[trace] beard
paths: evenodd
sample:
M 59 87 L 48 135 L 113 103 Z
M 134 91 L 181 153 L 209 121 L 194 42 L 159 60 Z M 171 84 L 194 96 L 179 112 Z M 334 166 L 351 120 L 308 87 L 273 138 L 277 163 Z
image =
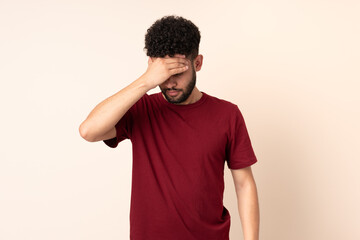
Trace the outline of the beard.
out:
M 193 67 L 192 68 L 192 78 L 188 85 L 186 86 L 184 90 L 182 89 L 170 88 L 172 89 L 166 88 L 162 89 L 160 88 L 167 101 L 174 104 L 179 104 L 187 100 L 191 94 L 196 84 L 196 73 Z M 180 92 L 178 96 L 174 97 L 168 95 L 167 92 L 169 90 L 176 90 Z

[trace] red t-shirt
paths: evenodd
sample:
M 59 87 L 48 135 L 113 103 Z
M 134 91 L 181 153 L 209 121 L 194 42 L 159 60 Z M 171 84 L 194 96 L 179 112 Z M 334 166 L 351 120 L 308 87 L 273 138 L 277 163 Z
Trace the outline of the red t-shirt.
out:
M 178 105 L 169 103 L 160 92 L 150 95 L 146 94 L 133 105 L 116 125 L 117 137 L 104 141 L 108 146 L 115 148 L 119 142 L 125 139 L 130 139 L 132 143 L 133 156 L 131 201 L 130 210 L 130 240 L 229 240 L 230 214 L 223 204 L 224 178 L 223 179 L 225 160 L 229 169 L 240 169 L 254 164 L 257 160 L 252 147 L 243 116 L 236 105 L 227 101 L 211 96 L 203 92 L 201 99 L 194 103 L 186 105 Z

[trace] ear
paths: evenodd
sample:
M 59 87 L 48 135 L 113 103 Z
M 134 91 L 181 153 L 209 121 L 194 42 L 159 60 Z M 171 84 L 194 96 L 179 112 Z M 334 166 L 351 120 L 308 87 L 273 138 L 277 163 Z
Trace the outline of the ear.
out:
M 193 64 L 194 62 L 194 67 L 195 71 L 200 71 L 202 66 L 203 60 L 203 55 L 200 54 L 194 59 Z

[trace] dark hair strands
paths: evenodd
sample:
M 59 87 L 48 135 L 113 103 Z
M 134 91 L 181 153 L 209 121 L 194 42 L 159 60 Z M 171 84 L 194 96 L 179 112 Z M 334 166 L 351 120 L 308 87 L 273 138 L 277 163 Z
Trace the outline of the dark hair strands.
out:
M 173 15 L 169 15 L 157 20 L 153 24 L 147 31 L 145 38 L 145 45 L 144 49 L 148 57 L 165 57 L 166 55 L 173 56 L 176 54 L 183 54 L 192 60 L 198 55 L 201 36 L 198 28 L 195 24 L 188 20 L 180 16 Z

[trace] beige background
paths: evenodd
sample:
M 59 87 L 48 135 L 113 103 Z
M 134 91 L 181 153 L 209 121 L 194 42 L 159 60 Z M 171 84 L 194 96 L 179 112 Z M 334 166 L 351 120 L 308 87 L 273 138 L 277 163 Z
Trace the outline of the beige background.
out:
M 127 139 L 116 149 L 110 149 L 102 143 L 88 143 L 78 135 L 78 126 L 97 103 L 129 84 L 146 70 L 147 59 L 143 51 L 145 30 L 157 19 L 167 14 L 177 14 L 190 19 L 199 27 L 202 35 L 200 50 L 204 57 L 203 69 L 198 73 L 198 86 L 201 91 L 236 103 L 244 115 L 253 146 L 259 161 L 253 168 L 258 187 L 261 213 L 261 240 L 276 240 L 355 240 L 360 239 L 359 123 L 360 119 L 359 75 L 360 57 L 360 8 L 359 1 L 305 0 L 189 1 L 102 1 L 98 0 L 10 1 L 0 0 L 0 109 L 1 113 L 0 176 L 0 240 L 65 240 L 129 239 L 129 213 L 131 174 L 131 143 Z M 242 239 L 235 193 L 230 171 L 226 166 L 225 171 L 226 189 L 223 202 L 231 214 L 231 240 Z

